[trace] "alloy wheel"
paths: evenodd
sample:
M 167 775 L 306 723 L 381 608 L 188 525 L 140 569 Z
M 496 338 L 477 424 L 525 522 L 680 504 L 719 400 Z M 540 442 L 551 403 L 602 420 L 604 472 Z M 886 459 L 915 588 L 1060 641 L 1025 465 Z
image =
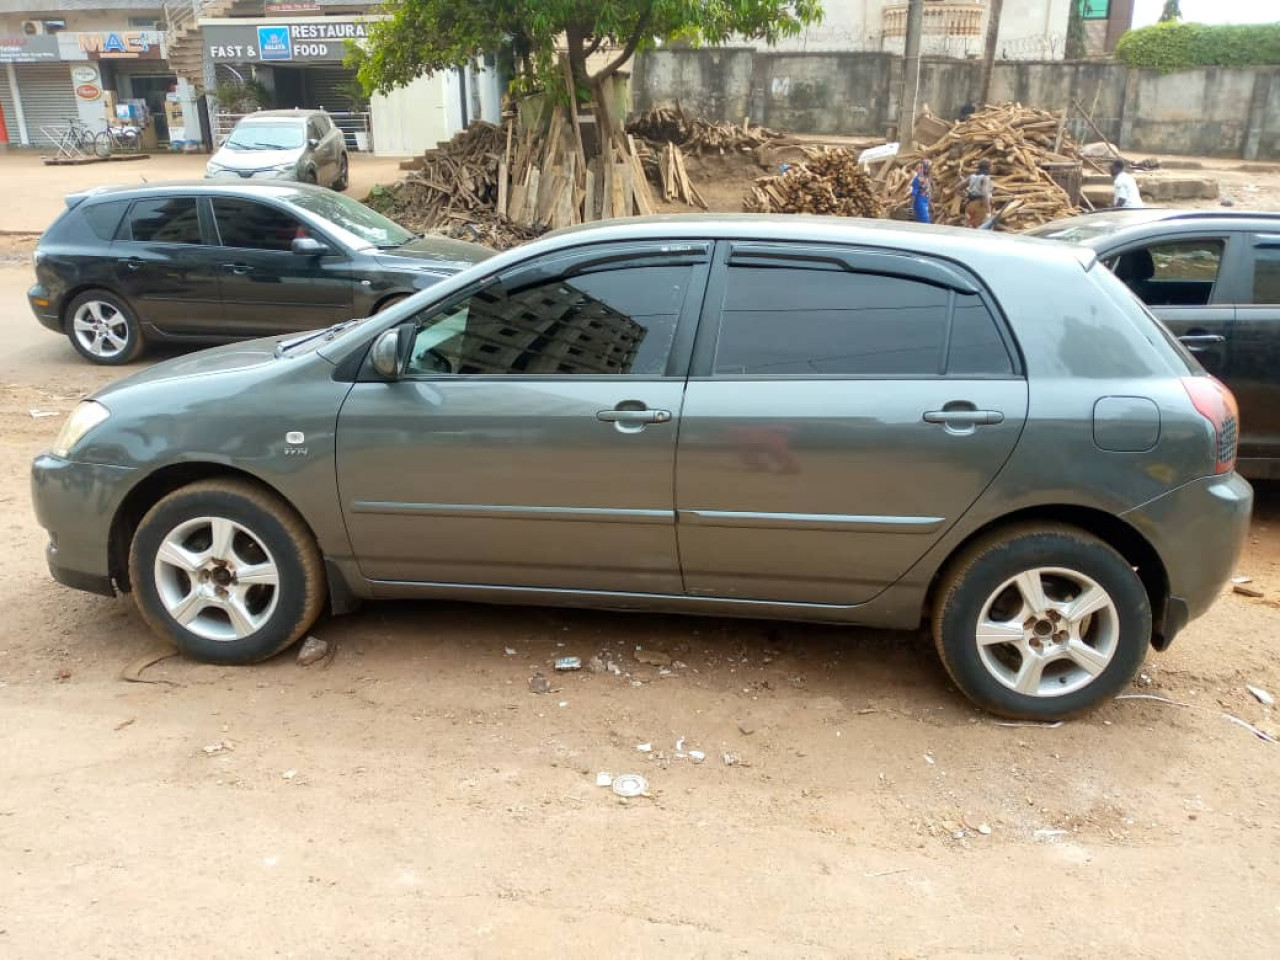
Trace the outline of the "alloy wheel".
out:
M 110 302 L 99 300 L 89 300 L 79 306 L 73 317 L 72 326 L 75 339 L 88 354 L 105 359 L 115 358 L 127 349 L 129 338 L 129 320 L 122 311 Z

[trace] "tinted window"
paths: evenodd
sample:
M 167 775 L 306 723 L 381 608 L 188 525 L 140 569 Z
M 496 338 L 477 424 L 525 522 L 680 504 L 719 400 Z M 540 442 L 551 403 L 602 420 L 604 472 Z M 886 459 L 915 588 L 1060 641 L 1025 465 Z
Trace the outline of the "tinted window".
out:
M 254 202 L 219 198 L 213 200 L 214 213 L 222 245 L 231 247 L 290 252 L 293 239 L 309 236 L 305 226 L 294 217 L 273 207 Z
M 1280 304 L 1280 248 L 1262 248 L 1256 250 L 1252 304 Z
M 1225 246 L 1225 239 L 1212 238 L 1163 243 L 1128 251 L 1108 261 L 1107 265 L 1149 306 L 1203 306 L 1209 303 L 1218 274 Z
M 109 241 L 114 239 L 121 220 L 129 202 L 122 200 L 96 203 L 85 207 L 83 215 L 93 233 L 100 239 Z
M 723 375 L 779 374 L 894 375 L 940 374 L 949 316 L 949 290 L 903 278 L 836 270 L 754 267 L 730 267 L 714 371 Z
M 1000 335 L 996 321 L 980 297 L 975 294 L 956 293 L 946 370 L 949 375 L 982 374 L 1011 374 L 1013 369 L 1009 354 Z
M 575 375 L 634 374 L 663 375 L 682 305 L 690 282 L 692 267 L 659 266 L 626 268 L 577 276 L 510 291 L 495 283 L 445 311 L 422 319 L 407 371 L 411 374 L 556 374 Z
M 201 239 L 196 200 L 192 198 L 169 198 L 139 201 L 133 205 L 130 215 L 132 239 L 136 241 L 163 243 L 199 244 Z

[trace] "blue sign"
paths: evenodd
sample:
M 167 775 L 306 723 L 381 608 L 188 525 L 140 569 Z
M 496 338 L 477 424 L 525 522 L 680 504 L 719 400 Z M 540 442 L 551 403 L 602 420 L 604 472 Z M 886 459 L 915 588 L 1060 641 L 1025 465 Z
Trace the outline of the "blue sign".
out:
M 288 26 L 258 26 L 257 30 L 260 60 L 292 60 L 293 54 Z

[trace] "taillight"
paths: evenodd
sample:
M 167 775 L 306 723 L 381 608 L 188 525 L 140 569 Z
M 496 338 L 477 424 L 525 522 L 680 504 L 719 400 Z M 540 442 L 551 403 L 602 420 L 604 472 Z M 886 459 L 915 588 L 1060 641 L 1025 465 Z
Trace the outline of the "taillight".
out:
M 1214 452 L 1215 462 L 1215 474 L 1227 473 L 1234 468 L 1237 454 L 1238 438 L 1238 405 L 1231 391 L 1217 379 L 1210 376 L 1182 378 L 1182 382 L 1196 410 L 1212 424 L 1215 436 Z

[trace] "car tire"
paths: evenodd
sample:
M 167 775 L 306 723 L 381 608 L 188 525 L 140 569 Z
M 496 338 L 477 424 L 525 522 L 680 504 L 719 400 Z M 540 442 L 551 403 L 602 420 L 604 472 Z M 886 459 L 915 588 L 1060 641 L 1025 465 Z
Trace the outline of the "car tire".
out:
M 409 294 L 401 294 L 388 297 L 377 305 L 373 312 L 374 315 L 380 314 L 384 312 L 388 309 L 402 302 L 408 298 Z
M 301 177 L 301 182 L 314 185 L 318 182 L 316 172 L 314 168 L 308 168 L 303 173 Z
M 1152 614 L 1145 587 L 1128 561 L 1103 541 L 1077 528 L 1053 523 L 1015 526 L 979 540 L 959 556 L 944 575 L 936 594 L 932 626 L 936 649 L 951 679 L 966 696 L 988 711 L 1011 718 L 1042 721 L 1062 720 L 1085 713 L 1115 696 L 1131 682 L 1145 658 L 1152 634 Z
M 349 185 L 349 162 L 347 154 L 343 153 L 340 160 L 338 177 L 333 184 L 332 189 L 339 192 L 345 191 Z
M 65 331 L 73 346 L 81 355 L 93 363 L 110 366 L 127 364 L 140 357 L 146 345 L 137 319 L 131 308 L 119 297 L 104 290 L 91 290 L 80 294 L 69 303 L 64 314 Z
M 299 639 L 321 614 L 326 590 L 322 559 L 314 537 L 300 516 L 282 499 L 247 479 L 222 479 L 197 482 L 166 495 L 148 511 L 136 529 L 130 549 L 129 574 L 136 604 L 148 626 L 192 659 L 219 664 L 249 664 L 269 658 Z

